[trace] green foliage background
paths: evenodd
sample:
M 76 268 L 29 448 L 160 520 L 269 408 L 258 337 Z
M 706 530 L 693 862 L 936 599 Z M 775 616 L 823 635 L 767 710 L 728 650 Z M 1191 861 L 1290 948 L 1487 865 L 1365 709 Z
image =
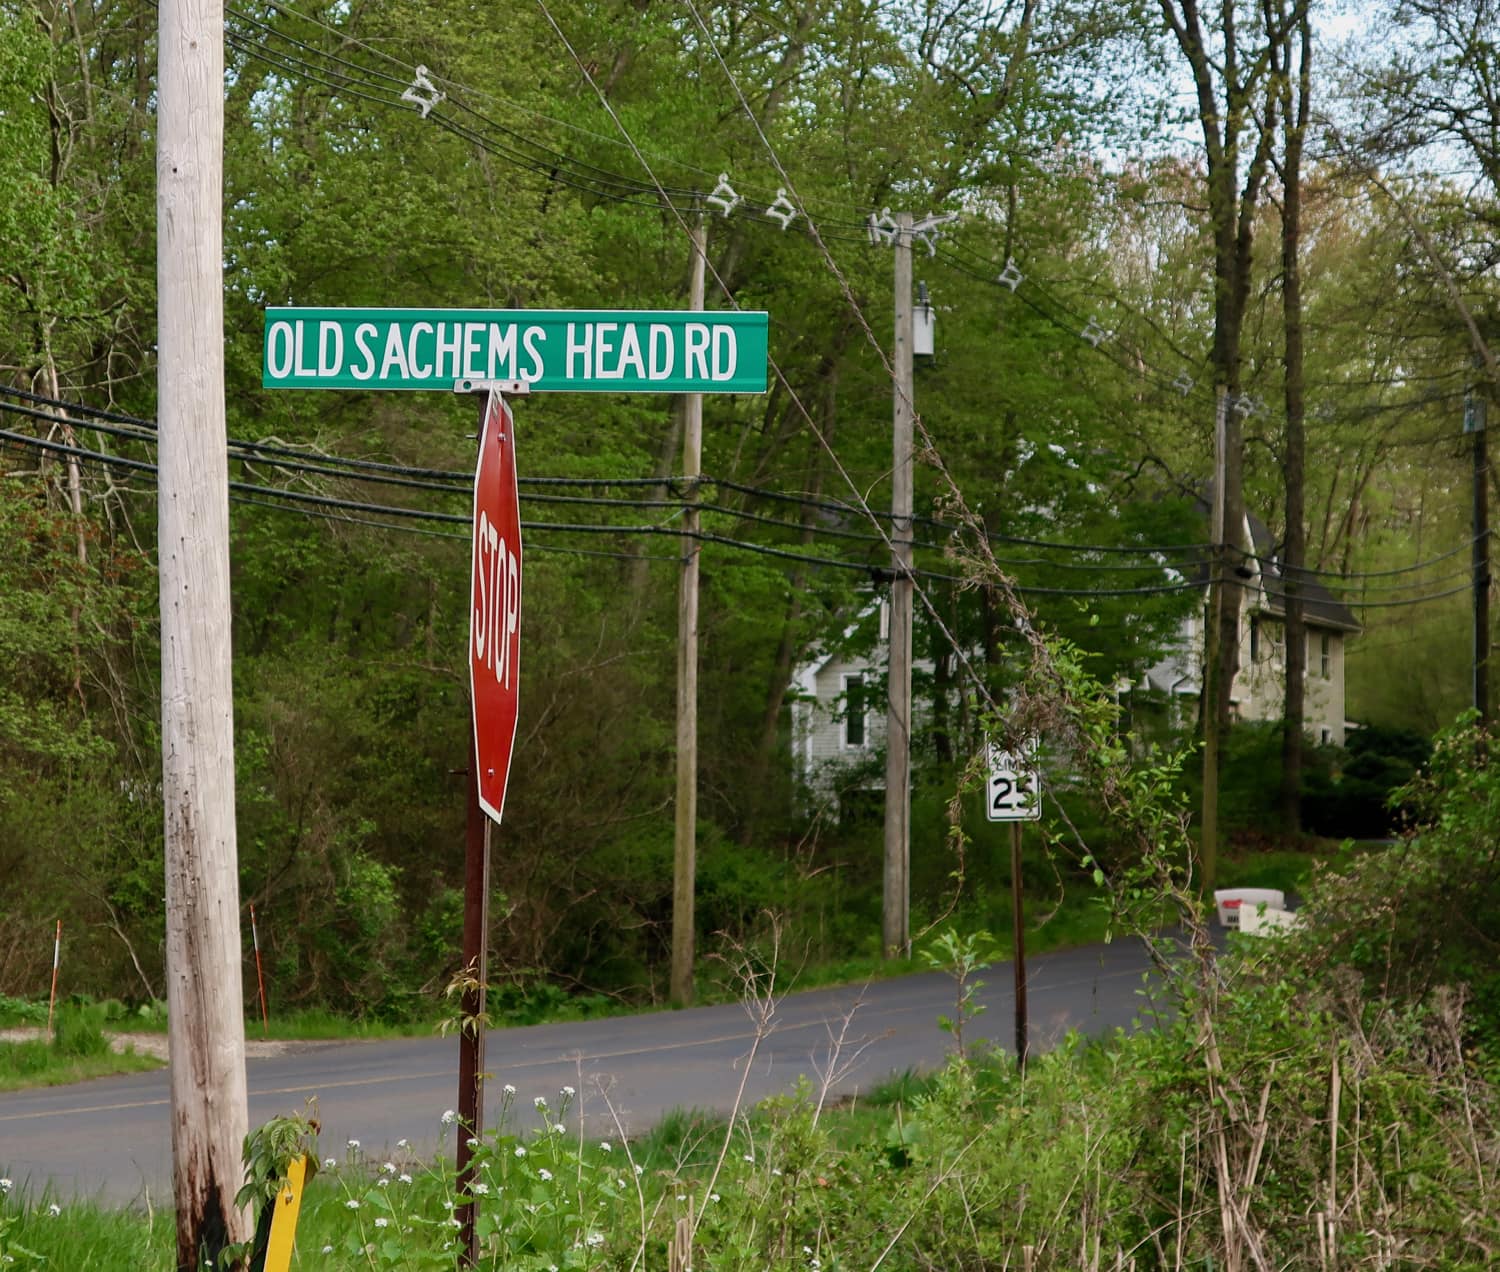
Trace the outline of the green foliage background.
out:
M 990 532 L 1011 537 L 1000 562 L 1103 680 L 1135 680 L 1196 601 L 1167 566 L 1168 554 L 1202 536 L 1190 509 L 1211 452 L 1211 409 L 1141 368 L 1197 368 L 1207 347 L 1206 229 L 1191 212 L 1196 171 L 1160 143 L 1168 83 L 1141 6 L 1070 3 L 946 24 L 917 9 L 789 3 L 699 6 L 706 32 L 686 9 L 619 0 L 568 0 L 551 8 L 578 62 L 539 9 L 488 16 L 453 2 L 311 3 L 229 9 L 224 162 L 227 407 L 229 436 L 431 470 L 463 472 L 472 460 L 472 405 L 440 395 L 266 393 L 259 386 L 265 305 L 683 306 L 690 264 L 679 215 L 725 171 L 750 203 L 710 224 L 711 302 L 770 310 L 775 385 L 765 397 L 708 400 L 703 465 L 712 476 L 851 508 L 767 507 L 723 487 L 710 532 L 855 566 L 847 570 L 705 545 L 701 625 L 699 925 L 708 942 L 755 934 L 769 906 L 789 915 L 813 959 L 875 953 L 879 827 L 810 817 L 790 750 L 786 698 L 795 664 L 832 642 L 877 589 L 887 552 L 855 508 L 889 496 L 891 253 L 868 245 L 864 219 L 884 208 L 963 210 L 937 256 L 917 256 L 938 308 L 938 355 L 917 374 L 916 399 L 933 446 Z M 241 897 L 257 906 L 275 1006 L 319 1004 L 393 1018 L 419 1010 L 455 967 L 467 736 L 466 541 L 237 495 L 231 515 Z M 52 920 L 65 919 L 68 980 L 93 992 L 154 999 L 162 986 L 153 490 L 149 477 L 6 447 L 0 467 L 0 991 L 35 993 L 44 982 Z M 540 984 L 647 1000 L 662 994 L 669 911 L 677 549 L 649 509 L 559 507 L 535 500 L 524 514 L 542 523 L 586 520 L 606 533 L 531 532 L 526 567 L 526 679 L 512 789 L 495 853 L 496 964 L 522 998 Z M 126 1 L 0 3 L 0 374 L 6 385 L 150 418 L 155 414 L 154 9 Z M 1348 213 L 1326 196 L 1308 287 L 1322 333 L 1312 352 L 1336 413 L 1315 466 L 1319 564 L 1377 568 L 1455 530 L 1444 500 L 1462 464 L 1352 442 L 1368 419 L 1394 447 L 1443 410 L 1383 383 L 1398 344 L 1348 333 L 1412 320 L 1399 357 L 1435 367 L 1457 346 L 1430 281 L 1386 282 L 1404 247 L 1393 219 Z M 933 614 L 994 691 L 1016 680 L 1016 632 L 984 593 L 964 587 L 936 529 L 918 563 L 934 574 L 916 636 L 934 728 L 919 740 L 914 906 L 941 913 L 955 884 L 942 807 L 979 736 L 957 656 Z M 681 442 L 677 408 L 662 398 L 551 395 L 518 408 L 522 474 L 639 481 L 672 474 Z M 465 498 L 291 470 L 270 458 L 233 460 L 230 478 L 294 492 L 464 513 Z M 1462 690 L 1432 657 L 1419 694 L 1351 674 L 1351 703 L 1390 723 L 1432 728 Z M 78 422 L 18 416 L 8 398 L 4 426 L 145 462 L 151 445 Z M 1251 388 L 1273 394 L 1279 319 L 1267 288 L 1248 339 Z M 1253 502 L 1275 521 L 1278 440 L 1269 418 L 1247 474 Z M 417 62 L 437 76 L 447 128 L 398 100 Z M 980 853 L 963 883 L 979 910 L 1004 884 L 1000 854 Z M 948 516 L 940 474 L 928 463 L 916 475 L 919 514 Z M 783 233 L 761 211 L 789 183 L 807 213 Z M 640 153 L 625 142 L 577 65 L 587 66 Z M 1079 336 L 1095 314 L 1115 331 L 1104 352 Z M 1031 281 L 1015 292 L 995 280 L 1012 257 Z M 1060 554 L 1030 540 L 1099 546 Z

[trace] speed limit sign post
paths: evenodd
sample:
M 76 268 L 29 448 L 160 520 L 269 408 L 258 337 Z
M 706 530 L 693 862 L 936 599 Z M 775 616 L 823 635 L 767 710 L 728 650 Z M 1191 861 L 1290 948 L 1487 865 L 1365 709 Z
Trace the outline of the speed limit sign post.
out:
M 1015 1044 L 1017 1067 L 1024 1073 L 1029 1046 L 1027 1009 L 1021 857 L 1023 822 L 1040 819 L 1041 786 L 1040 774 L 1035 761 L 1036 744 L 1032 739 L 1017 753 L 1008 752 L 993 744 L 988 745 L 988 771 L 986 789 L 986 811 L 988 820 L 1010 822 L 1014 962 Z

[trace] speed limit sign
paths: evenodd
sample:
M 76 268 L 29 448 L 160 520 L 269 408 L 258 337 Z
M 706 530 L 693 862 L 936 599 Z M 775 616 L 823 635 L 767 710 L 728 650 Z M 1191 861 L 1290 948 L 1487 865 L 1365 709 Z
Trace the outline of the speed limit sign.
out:
M 1040 774 L 1035 761 L 1035 742 L 1026 745 L 1020 753 L 1008 752 L 993 744 L 988 745 L 988 773 L 986 803 L 987 818 L 991 821 L 1013 821 L 1040 820 L 1041 791 Z

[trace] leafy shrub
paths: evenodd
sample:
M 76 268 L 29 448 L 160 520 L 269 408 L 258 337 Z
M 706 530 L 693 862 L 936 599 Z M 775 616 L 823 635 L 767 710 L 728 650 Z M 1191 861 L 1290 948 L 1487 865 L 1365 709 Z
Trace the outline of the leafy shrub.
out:
M 1349 966 L 1362 976 L 1369 993 L 1410 1003 L 1422 1001 L 1437 985 L 1468 986 L 1470 998 L 1469 1028 L 1492 1048 L 1500 1043 L 1500 966 L 1493 953 L 1500 944 L 1500 775 L 1467 718 L 1436 739 L 1429 771 L 1404 788 L 1400 797 L 1410 805 L 1415 824 L 1407 837 L 1385 849 L 1358 857 L 1346 871 L 1316 875 L 1306 900 L 1310 926 L 1306 942 L 1307 956 L 1322 966 Z
M 99 1007 L 66 1006 L 58 1011 L 54 1024 L 53 1048 L 61 1055 L 78 1058 L 89 1058 L 109 1054 L 110 1042 L 102 1031 L 103 1009 Z
M 47 1009 L 46 1004 L 0 994 L 0 1027 L 10 1027 L 18 1025 L 29 1025 L 44 1024 L 47 1018 Z
M 1370 726 L 1352 732 L 1334 767 L 1310 770 L 1304 788 L 1304 823 L 1311 832 L 1330 836 L 1369 839 L 1387 838 L 1398 830 L 1401 814 L 1398 806 L 1392 805 L 1392 795 L 1412 780 L 1431 754 L 1431 742 L 1415 730 Z

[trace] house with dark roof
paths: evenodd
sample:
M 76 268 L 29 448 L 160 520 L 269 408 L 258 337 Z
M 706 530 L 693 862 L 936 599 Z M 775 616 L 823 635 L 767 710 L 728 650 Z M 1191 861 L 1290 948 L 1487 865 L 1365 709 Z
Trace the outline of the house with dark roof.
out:
M 1241 542 L 1250 548 L 1231 577 L 1241 588 L 1239 665 L 1231 689 L 1231 709 L 1236 720 L 1277 721 L 1283 714 L 1286 677 L 1285 618 L 1287 576 L 1269 528 L 1254 515 L 1246 515 Z M 1310 575 L 1300 580 L 1306 635 L 1304 728 L 1318 744 L 1343 746 L 1348 725 L 1345 716 L 1345 639 L 1363 630 L 1351 611 Z M 1196 715 L 1201 691 L 1208 575 L 1206 565 L 1195 574 L 1204 589 L 1205 607 L 1185 618 L 1175 646 L 1130 689 L 1166 699 L 1174 722 L 1184 723 Z

